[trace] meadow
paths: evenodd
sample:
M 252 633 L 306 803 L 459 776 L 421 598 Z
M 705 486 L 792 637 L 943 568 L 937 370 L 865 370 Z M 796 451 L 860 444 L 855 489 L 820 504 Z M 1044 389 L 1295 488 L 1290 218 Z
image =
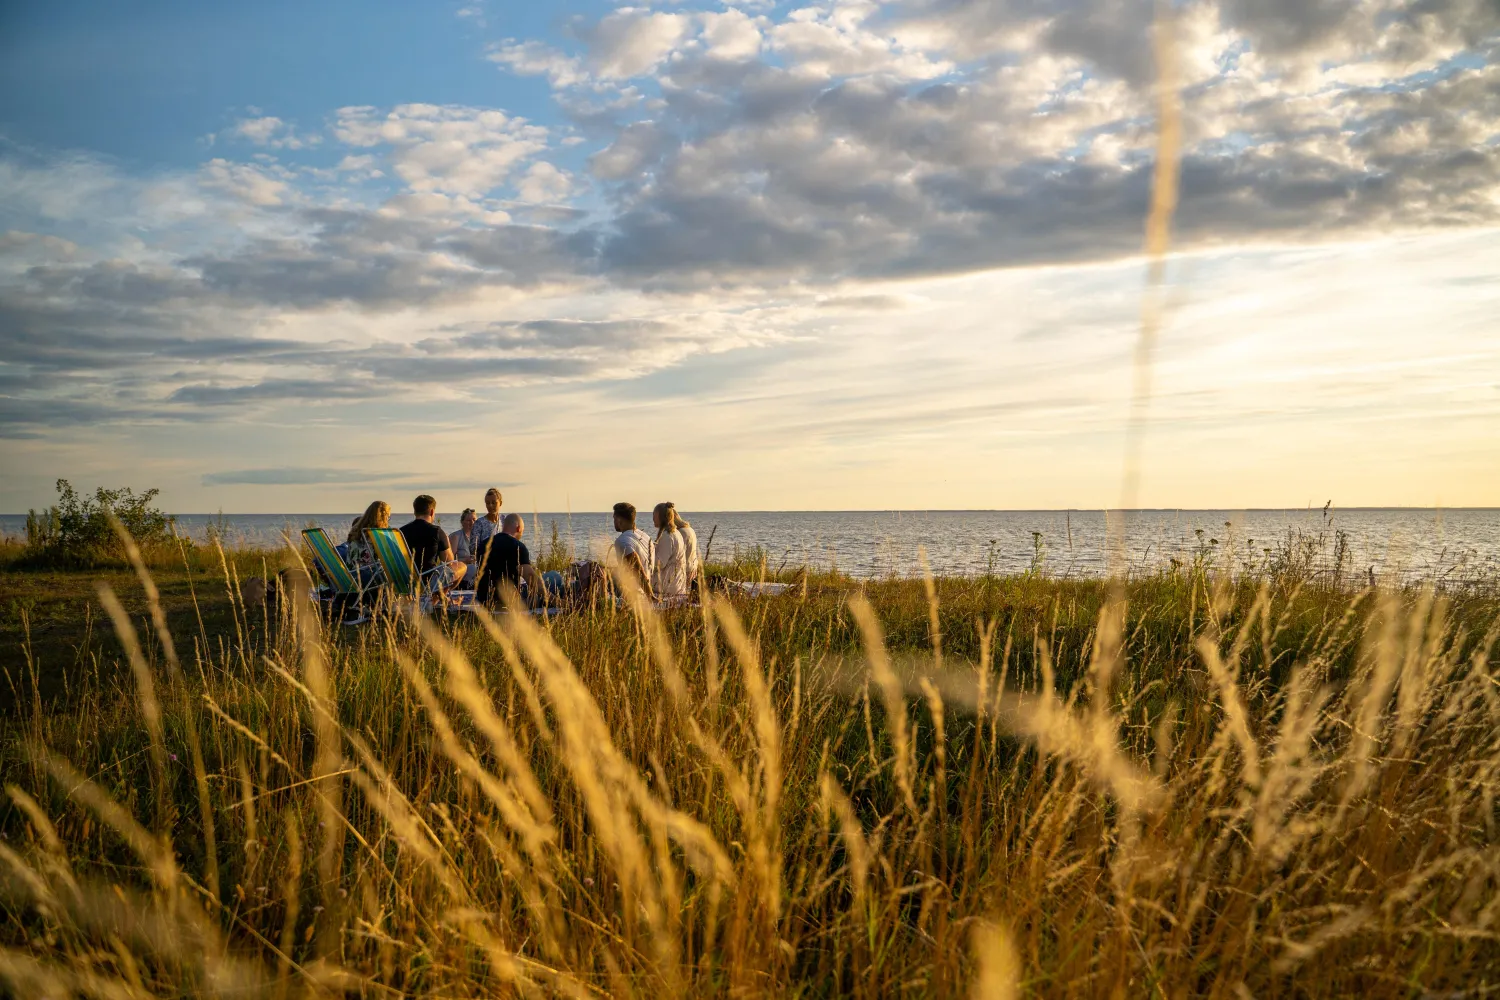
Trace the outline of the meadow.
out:
M 601 604 L 545 620 L 516 612 L 449 619 L 394 615 L 357 629 L 329 625 L 300 605 L 247 605 L 240 582 L 285 566 L 290 554 L 196 549 L 110 569 L 0 569 L 7 712 L 0 721 L 1 980 L 15 996 L 983 996 L 1484 996 L 1500 988 L 1500 682 L 1500 604 L 1491 590 L 1367 589 L 1285 565 L 1248 571 L 1203 560 L 1118 583 L 1025 576 L 868 581 L 786 572 L 790 592 L 766 599 L 705 594 L 701 606 L 665 611 Z M 756 574 L 753 559 L 719 572 Z

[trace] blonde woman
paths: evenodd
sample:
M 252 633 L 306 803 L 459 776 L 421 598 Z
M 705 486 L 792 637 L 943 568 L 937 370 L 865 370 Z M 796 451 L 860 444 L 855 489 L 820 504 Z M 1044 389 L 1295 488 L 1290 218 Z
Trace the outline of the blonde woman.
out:
M 678 518 L 673 503 L 658 503 L 653 511 L 653 523 L 658 530 L 654 545 L 655 557 L 652 573 L 652 589 L 659 600 L 685 600 L 688 596 L 688 562 L 686 540 L 680 530 Z
M 487 539 L 503 531 L 503 516 L 501 512 L 503 498 L 499 488 L 489 488 L 484 495 L 485 514 L 476 520 L 471 543 L 475 551 Z
M 503 498 L 500 489 L 491 487 L 484 495 L 485 514 L 476 520 L 470 538 L 471 551 L 477 555 L 486 541 L 502 532 L 504 515 L 500 514 Z M 476 572 L 483 571 L 483 562 L 470 568 Z
M 347 542 L 348 554 L 347 562 L 357 575 L 362 586 L 368 586 L 381 571 L 374 551 L 365 535 L 367 528 L 388 528 L 390 524 L 390 507 L 385 501 L 375 501 L 369 505 L 364 513 L 356 519 L 350 531 Z

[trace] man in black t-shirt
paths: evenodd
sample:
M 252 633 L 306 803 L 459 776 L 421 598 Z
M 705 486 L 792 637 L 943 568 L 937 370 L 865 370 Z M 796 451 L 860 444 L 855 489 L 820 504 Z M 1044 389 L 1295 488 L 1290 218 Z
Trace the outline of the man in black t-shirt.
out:
M 467 567 L 454 559 L 449 536 L 434 523 L 436 503 L 435 498 L 424 494 L 415 498 L 413 505 L 415 519 L 399 529 L 410 549 L 417 574 L 431 574 L 425 577 L 431 590 L 446 590 L 456 586 L 463 577 Z
M 540 596 L 543 585 L 530 561 L 529 550 L 520 540 L 524 530 L 524 520 L 517 514 L 512 513 L 505 516 L 502 522 L 502 532 L 483 541 L 477 551 L 477 563 L 481 568 L 476 597 L 479 602 L 499 602 L 501 583 L 505 582 L 519 589 L 521 581 L 525 580 L 533 600 Z

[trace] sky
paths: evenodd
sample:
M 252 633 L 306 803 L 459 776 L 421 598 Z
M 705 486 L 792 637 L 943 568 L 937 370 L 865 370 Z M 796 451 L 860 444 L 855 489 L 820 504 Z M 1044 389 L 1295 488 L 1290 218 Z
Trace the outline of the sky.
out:
M 517 510 L 594 510 L 671 498 L 683 510 L 1100 508 L 1118 504 L 1146 270 L 1140 251 L 1155 155 L 1157 62 L 1148 0 L 856 0 L 651 4 L 349 1 L 232 3 L 53 1 L 0 8 L 0 512 L 49 504 L 55 482 L 157 489 L 172 512 L 347 511 L 428 491 L 456 510 L 498 485 Z M 1500 3 L 1495 0 L 1177 0 L 1169 7 L 1183 111 L 1182 172 L 1140 470 L 1139 505 L 1151 507 L 1500 506 Z

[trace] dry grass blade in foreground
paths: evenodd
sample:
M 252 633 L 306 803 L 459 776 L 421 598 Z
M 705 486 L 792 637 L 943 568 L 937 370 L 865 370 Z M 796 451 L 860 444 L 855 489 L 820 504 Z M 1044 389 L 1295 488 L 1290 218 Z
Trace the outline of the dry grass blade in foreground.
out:
M 672 610 L 602 606 L 548 621 L 511 611 L 453 623 L 414 618 L 331 632 L 311 614 L 268 617 L 257 644 L 178 655 L 158 613 L 146 644 L 112 595 L 108 597 L 135 699 L 102 688 L 8 726 L 0 757 L 11 805 L 0 817 L 5 921 L 0 977 L 15 995 L 611 995 L 1290 995 L 1404 995 L 1500 988 L 1500 847 L 1495 800 L 1500 758 L 1495 602 L 1417 592 L 1347 593 L 1194 569 L 1132 582 L 1123 603 L 1106 584 L 1028 579 L 873 583 L 856 594 L 814 586 L 782 598 Z

